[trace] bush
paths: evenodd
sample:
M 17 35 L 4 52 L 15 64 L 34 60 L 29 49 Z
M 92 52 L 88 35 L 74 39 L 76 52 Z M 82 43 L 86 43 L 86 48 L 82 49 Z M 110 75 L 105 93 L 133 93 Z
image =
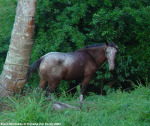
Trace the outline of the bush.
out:
M 2 70 L 3 64 L 5 60 L 6 55 L 8 50 L 9 40 L 10 40 L 11 32 L 13 25 L 14 21 L 15 13 L 17 2 L 17 0 L 10 0 L 12 1 L 4 0 L 0 0 L 0 61 L 1 63 L 0 67 L 0 71 Z

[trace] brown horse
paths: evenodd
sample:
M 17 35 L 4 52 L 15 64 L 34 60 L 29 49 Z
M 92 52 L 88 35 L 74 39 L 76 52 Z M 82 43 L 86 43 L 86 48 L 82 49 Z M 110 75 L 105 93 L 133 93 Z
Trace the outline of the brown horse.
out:
M 40 83 L 39 87 L 43 89 L 44 90 L 47 83 L 48 83 L 48 88 L 47 92 L 51 93 L 54 89 L 55 90 L 61 80 L 72 80 L 81 79 L 83 80 L 81 89 L 80 100 L 80 107 L 82 107 L 83 97 L 83 95 L 86 89 L 89 82 L 94 74 L 103 63 L 108 60 L 110 70 L 113 70 L 115 66 L 115 62 L 117 50 L 117 47 L 114 42 L 110 42 L 112 43 L 99 44 L 95 45 L 87 46 L 74 52 L 69 53 L 53 52 L 47 54 L 43 56 L 29 67 L 28 74 L 34 71 L 34 69 L 38 68 L 38 70 L 40 78 Z

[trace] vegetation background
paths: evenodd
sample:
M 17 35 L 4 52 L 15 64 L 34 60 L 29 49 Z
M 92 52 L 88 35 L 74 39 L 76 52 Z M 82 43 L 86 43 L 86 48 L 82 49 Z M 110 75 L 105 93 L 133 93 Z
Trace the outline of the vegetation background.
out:
M 149 0 L 88 0 L 84 1 L 80 0 L 38 0 L 36 15 L 36 25 L 34 41 L 34 45 L 31 58 L 31 64 L 45 54 L 52 51 L 69 52 L 74 51 L 87 45 L 91 45 L 97 43 L 101 43 L 113 41 L 119 46 L 119 49 L 117 59 L 116 70 L 114 73 L 110 73 L 106 65 L 99 70 L 91 82 L 91 84 L 95 85 L 96 89 L 100 89 L 100 84 L 107 84 L 106 88 L 111 85 L 111 87 L 118 88 L 127 88 L 131 86 L 130 81 L 136 82 L 137 78 L 144 82 L 145 79 L 149 80 L 150 46 L 150 4 Z M 1 61 L 0 69 L 2 72 L 2 68 L 7 52 L 12 28 L 14 21 L 15 11 L 17 3 L 17 0 L 0 0 L 0 63 Z M 31 87 L 35 87 L 39 84 L 38 76 L 33 76 L 31 83 L 32 83 Z M 66 82 L 63 81 L 60 87 L 61 90 L 67 89 Z M 114 85 L 112 83 L 115 81 Z
M 116 69 L 114 73 L 111 73 L 108 69 L 107 64 L 98 71 L 90 83 L 92 87 L 88 89 L 94 93 L 89 93 L 89 96 L 85 98 L 85 102 L 90 102 L 90 104 L 84 104 L 82 111 L 65 110 L 59 111 L 55 111 L 51 109 L 52 103 L 47 101 L 43 93 L 41 94 L 34 91 L 27 90 L 25 96 L 19 97 L 21 96 L 10 97 L 7 99 L 0 99 L 0 122 L 16 122 L 20 123 L 35 122 L 55 122 L 53 123 L 60 122 L 65 126 L 87 125 L 107 125 L 105 126 L 114 125 L 130 126 L 137 125 L 150 126 L 150 98 L 149 81 L 150 75 L 149 71 L 150 55 L 150 0 L 88 0 L 84 1 L 80 0 L 38 0 L 36 15 L 36 25 L 33 49 L 31 59 L 31 63 L 32 63 L 45 54 L 52 51 L 71 52 L 88 45 L 113 41 L 119 46 L 116 65 Z M 0 0 L 0 71 L 2 71 L 3 63 L 4 63 L 8 48 L 15 15 L 15 12 L 17 4 L 17 0 Z M 79 89 L 73 97 L 64 93 L 58 100 L 65 101 L 72 103 L 76 103 L 79 95 Z M 39 79 L 36 73 L 27 85 L 26 83 L 26 90 L 30 87 L 33 89 L 39 84 Z M 58 93 L 68 90 L 68 82 L 62 81 L 57 92 Z M 95 91 L 98 95 L 103 84 L 107 94 L 106 96 L 99 96 L 94 94 Z M 135 90 L 131 92 L 121 92 L 120 90 L 114 91 L 113 89 L 118 88 L 126 90 L 129 88 L 134 88 Z M 140 85 L 144 84 L 146 87 L 141 86 L 137 87 L 135 85 Z M 74 81 L 69 83 L 75 83 Z

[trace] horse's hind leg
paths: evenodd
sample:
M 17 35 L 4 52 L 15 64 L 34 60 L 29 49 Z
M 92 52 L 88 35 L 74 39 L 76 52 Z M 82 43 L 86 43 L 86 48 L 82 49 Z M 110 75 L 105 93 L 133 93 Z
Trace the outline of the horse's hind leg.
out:
M 47 81 L 41 78 L 40 79 L 40 83 L 38 88 L 44 90 L 46 86 L 47 82 Z
M 61 79 L 52 79 L 54 80 L 49 80 L 48 83 L 48 87 L 46 91 L 46 96 L 51 98 L 51 96 L 50 96 L 52 92 L 53 94 L 53 92 L 57 87 Z

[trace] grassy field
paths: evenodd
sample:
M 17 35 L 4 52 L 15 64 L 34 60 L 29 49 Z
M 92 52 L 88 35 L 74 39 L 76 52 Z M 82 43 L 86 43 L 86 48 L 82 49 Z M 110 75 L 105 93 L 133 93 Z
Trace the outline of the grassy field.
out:
M 41 96 L 41 94 L 34 91 L 23 96 L 18 96 L 1 99 L 0 106 L 0 122 L 3 123 L 50 123 L 48 124 L 55 123 L 59 123 L 63 126 L 150 126 L 150 90 L 148 87 L 138 86 L 134 91 L 128 92 L 123 92 L 119 90 L 112 92 L 108 92 L 108 95 L 104 96 L 98 95 L 94 95 L 86 96 L 84 101 L 83 110 L 73 110 L 68 108 L 63 110 L 53 110 L 51 106 L 53 103 L 46 98 L 43 92 Z M 62 96 L 56 99 L 62 102 L 77 106 L 78 104 L 78 92 L 74 97 L 68 96 Z

